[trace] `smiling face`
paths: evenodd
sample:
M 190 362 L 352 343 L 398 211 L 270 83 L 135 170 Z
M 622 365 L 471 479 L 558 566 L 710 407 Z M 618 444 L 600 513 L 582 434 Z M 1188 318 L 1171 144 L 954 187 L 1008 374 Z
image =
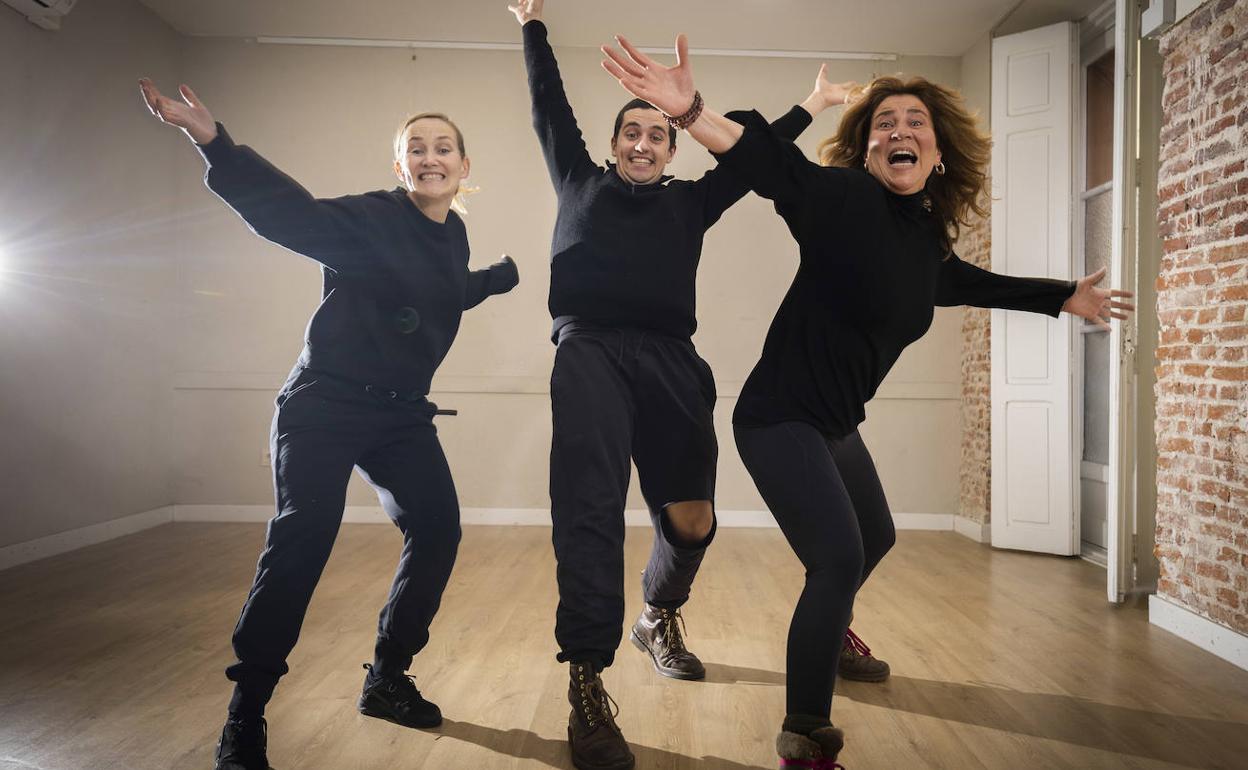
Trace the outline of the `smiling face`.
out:
M 931 115 L 922 101 L 914 95 L 903 94 L 890 96 L 882 100 L 872 115 L 866 153 L 866 169 L 889 190 L 898 194 L 913 194 L 923 189 L 931 172 L 941 158 Z
M 460 150 L 460 140 L 456 129 L 447 121 L 436 118 L 420 118 L 407 126 L 396 146 L 404 153 L 395 159 L 395 173 L 414 199 L 420 202 L 450 202 L 458 192 L 461 180 L 468 177 L 470 163 Z
M 625 180 L 638 184 L 644 184 L 656 181 L 661 177 L 665 167 L 675 153 L 675 147 L 671 146 L 670 129 L 662 113 L 655 109 L 635 108 L 624 111 L 619 131 L 612 141 L 612 152 L 617 164 L 617 171 Z

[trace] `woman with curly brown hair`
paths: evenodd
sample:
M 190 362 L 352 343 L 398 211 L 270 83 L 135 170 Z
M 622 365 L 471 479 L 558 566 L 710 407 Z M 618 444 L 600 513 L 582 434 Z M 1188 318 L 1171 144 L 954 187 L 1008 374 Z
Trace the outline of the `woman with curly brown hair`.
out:
M 844 737 L 829 721 L 839 643 L 847 628 L 857 590 L 895 541 L 893 522 L 876 470 L 857 430 L 868 402 L 904 348 L 927 332 L 935 306 L 966 305 L 1042 312 L 1056 317 L 1062 310 L 1103 325 L 1133 307 L 1113 298 L 1130 294 L 1096 288 L 1103 271 L 1074 282 L 1001 276 L 967 264 L 952 252 L 951 243 L 972 212 L 983 216 L 989 143 L 954 92 L 921 78 L 874 80 L 845 112 L 838 132 L 821 146 L 822 166 L 807 160 L 793 144 L 774 135 L 756 111 L 724 116 L 707 109 L 694 87 L 684 36 L 677 38 L 677 66 L 665 68 L 619 38 L 624 54 L 606 47 L 604 66 L 629 92 L 652 103 L 764 197 L 772 200 L 800 246 L 800 268 L 769 329 L 761 356 L 742 389 L 732 420 L 741 458 L 807 573 L 788 635 L 786 717 L 776 743 L 782 767 L 833 768 Z

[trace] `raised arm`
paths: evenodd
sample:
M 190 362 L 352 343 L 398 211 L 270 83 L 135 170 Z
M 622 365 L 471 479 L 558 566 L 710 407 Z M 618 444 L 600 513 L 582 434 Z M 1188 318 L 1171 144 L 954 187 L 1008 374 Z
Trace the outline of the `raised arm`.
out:
M 677 64 L 673 67 L 665 67 L 637 49 L 623 37 L 616 38 L 624 53 L 604 45 L 601 50 L 608 57 L 601 65 L 630 93 L 653 104 L 666 115 L 677 117 L 689 115 L 696 108 L 695 99 L 696 91 L 689 59 L 687 37 L 681 33 L 675 41 Z M 726 153 L 742 137 L 742 126 L 703 105 L 696 117 L 685 128 L 694 139 L 714 153 Z
M 469 271 L 468 280 L 463 307 L 464 311 L 474 307 L 490 296 L 508 292 L 518 284 L 519 278 L 517 266 L 510 256 L 504 254 L 500 261 L 482 270 Z
M 180 86 L 181 102 L 162 95 L 150 79 L 140 79 L 141 90 L 148 108 L 164 123 L 178 127 L 194 142 L 208 164 L 205 181 L 209 188 L 238 213 L 256 234 L 338 271 L 349 270 L 359 264 L 362 241 L 355 218 L 339 201 L 316 199 L 301 186 L 248 147 L 237 145 L 188 86 Z
M 531 99 L 532 119 L 552 181 L 558 192 L 567 181 L 578 174 L 592 172 L 596 167 L 591 158 L 566 95 L 555 56 L 547 38 L 547 30 L 542 18 L 543 0 L 522 0 L 508 7 L 521 24 L 526 68 Z
M 810 192 L 826 188 L 834 179 L 805 157 L 792 141 L 767 124 L 757 112 L 735 113 L 729 118 L 704 106 L 694 86 L 686 37 L 679 35 L 676 44 L 677 66 L 666 67 L 639 51 L 623 38 L 617 38 L 624 52 L 605 47 L 601 48 L 608 57 L 602 65 L 626 90 L 649 101 L 679 124 L 683 124 L 693 138 L 715 154 L 722 165 L 728 166 L 755 192 L 790 210 L 800 205 Z M 821 70 L 821 78 L 817 78 L 816 93 L 806 98 L 807 111 L 826 108 L 830 96 L 835 97 L 830 83 L 825 91 L 818 79 L 826 80 L 826 71 Z

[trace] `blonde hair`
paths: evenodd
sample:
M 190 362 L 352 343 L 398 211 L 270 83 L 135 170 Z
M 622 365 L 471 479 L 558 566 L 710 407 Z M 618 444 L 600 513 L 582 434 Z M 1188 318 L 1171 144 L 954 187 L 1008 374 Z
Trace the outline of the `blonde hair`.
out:
M 960 93 L 920 77 L 903 80 L 897 77 L 878 77 L 865 87 L 861 97 L 847 107 L 836 132 L 821 142 L 818 148 L 820 161 L 824 166 L 857 167 L 865 166 L 867 147 L 874 113 L 881 102 L 892 95 L 914 95 L 930 110 L 933 127 L 945 170 L 945 174 L 932 174 L 924 185 L 934 211 L 941 219 L 944 248 L 951 254 L 952 242 L 958 238 L 961 226 L 972 226 L 972 216 L 987 217 L 989 210 L 987 195 L 987 170 L 991 155 L 991 138 L 978 129 L 976 116 L 968 111 Z
M 451 127 L 455 135 L 457 148 L 462 157 L 466 157 L 466 150 L 462 131 L 446 114 L 438 112 L 423 112 L 409 116 L 399 127 L 394 138 L 394 156 L 396 161 L 401 160 L 404 155 L 403 139 L 407 129 L 415 122 L 424 119 L 435 119 L 443 121 Z M 479 191 L 480 187 L 471 187 L 464 184 L 461 179 L 458 191 L 451 204 L 452 209 L 462 215 L 467 215 L 466 197 Z

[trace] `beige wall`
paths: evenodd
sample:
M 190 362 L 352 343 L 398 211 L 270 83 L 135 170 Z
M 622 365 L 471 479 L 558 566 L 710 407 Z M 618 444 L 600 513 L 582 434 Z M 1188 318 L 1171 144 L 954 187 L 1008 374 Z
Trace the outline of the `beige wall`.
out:
M 180 341 L 169 331 L 179 234 L 172 171 L 175 155 L 185 151 L 172 135 L 150 133 L 135 82 L 140 73 L 178 71 L 180 38 L 134 0 L 81 2 L 59 32 L 42 31 L 5 6 L 0 9 L 0 254 L 0 464 L 4 469 L 4 492 L 0 499 L 0 547 L 163 507 L 173 502 L 171 450 L 172 347 Z
M 548 377 L 553 354 L 545 305 L 554 199 L 531 127 L 522 59 L 518 52 L 419 51 L 285 46 L 195 39 L 185 40 L 185 76 L 239 142 L 248 143 L 320 196 L 391 186 L 388 142 L 395 124 L 410 110 L 437 109 L 450 113 L 463 128 L 479 194 L 470 199 L 469 232 L 476 266 L 510 252 L 521 266 L 520 288 L 467 313 L 456 344 L 435 381 L 434 400 L 462 412 L 440 424 L 464 507 L 546 508 L 549 432 Z M 272 393 L 297 353 L 305 322 L 318 300 L 319 276 L 316 266 L 253 237 L 200 183 L 197 158 L 187 145 L 176 160 L 180 199 L 190 219 L 179 253 L 176 430 L 197 440 L 178 444 L 178 503 L 268 504 L 273 490 L 261 457 L 266 444 Z M 768 323 L 796 267 L 796 247 L 768 204 L 751 196 L 729 212 L 707 237 L 699 283 L 701 329 L 694 341 L 716 371 L 721 395 L 717 413 L 721 444 L 719 508 L 759 510 L 763 507 L 733 449 L 729 420 L 737 390 L 757 355 Z M 869 411 L 863 434 L 872 448 L 895 511 L 949 513 L 957 511 L 958 355 L 960 310 L 939 310 L 931 333 L 904 355 Z M 806 96 L 818 65 L 814 61 L 704 57 L 695 62 L 700 89 L 717 109 L 752 106 L 773 117 Z M 627 96 L 598 68 L 599 54 L 589 49 L 557 49 L 568 90 L 595 158 L 606 158 L 612 118 Z M 957 85 L 962 67 L 959 59 L 911 58 L 889 63 L 833 63 L 832 79 L 866 79 L 875 71 L 907 71 Z M 694 177 L 712 164 L 708 154 L 684 136 L 671 171 Z M 834 127 L 835 113 L 820 118 L 800 143 L 811 156 L 817 141 Z M 349 502 L 371 505 L 373 496 L 356 480 Z M 642 505 L 634 489 L 630 507 Z

